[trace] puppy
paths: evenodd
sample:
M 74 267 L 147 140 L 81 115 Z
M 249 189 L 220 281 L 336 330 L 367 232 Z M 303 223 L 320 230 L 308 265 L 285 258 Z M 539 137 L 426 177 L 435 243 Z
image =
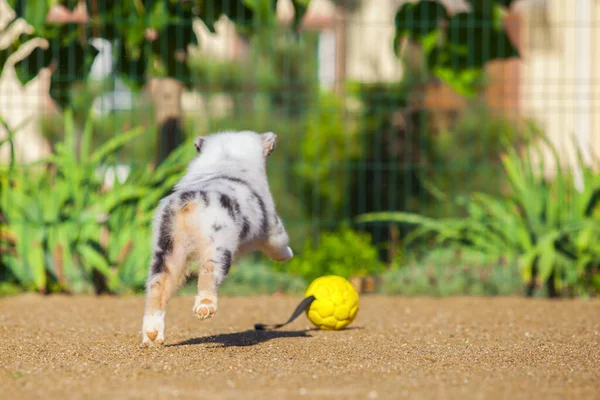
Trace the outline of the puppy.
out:
M 166 304 L 171 296 L 185 279 L 188 262 L 193 261 L 199 265 L 198 282 L 198 291 L 192 311 L 200 319 L 210 318 L 216 313 L 218 300 L 217 289 L 227 275 L 233 261 L 240 255 L 255 250 L 260 250 L 276 261 L 287 261 L 294 256 L 288 244 L 288 235 L 275 209 L 266 175 L 266 161 L 276 146 L 277 136 L 273 133 L 258 134 L 250 131 L 238 132 L 225 132 L 197 138 L 194 143 L 198 154 L 191 162 L 186 175 L 174 186 L 174 192 L 161 200 L 155 213 L 153 224 L 153 236 L 154 250 L 146 287 L 146 300 L 142 331 L 143 336 L 142 347 L 164 343 L 165 315 Z

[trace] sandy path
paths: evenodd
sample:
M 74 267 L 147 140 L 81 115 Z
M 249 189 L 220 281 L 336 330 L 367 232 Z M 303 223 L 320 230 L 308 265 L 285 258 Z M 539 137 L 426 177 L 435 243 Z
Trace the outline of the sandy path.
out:
M 499 299 L 461 298 L 446 299 L 363 297 L 358 317 L 349 331 L 331 332 L 310 330 L 310 322 L 303 316 L 280 332 L 251 332 L 254 322 L 278 322 L 286 320 L 300 298 L 281 297 L 221 298 L 219 311 L 213 320 L 200 322 L 191 313 L 192 297 L 177 297 L 168 304 L 166 346 L 158 349 L 138 348 L 143 297 L 108 298 L 25 295 L 0 299 L 0 398 L 13 399 L 38 398 L 127 399 L 280 399 L 285 398 L 388 399 L 417 398 L 600 399 L 600 301 L 550 301 L 509 298 Z

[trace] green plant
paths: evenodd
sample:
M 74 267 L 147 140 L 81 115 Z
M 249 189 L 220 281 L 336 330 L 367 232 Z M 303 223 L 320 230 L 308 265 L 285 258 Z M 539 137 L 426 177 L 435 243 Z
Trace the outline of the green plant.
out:
M 267 30 L 275 27 L 277 2 L 269 0 L 195 1 L 145 1 L 105 2 L 100 6 L 96 1 L 64 0 L 43 0 L 32 2 L 8 0 L 15 13 L 4 28 L 8 31 L 19 24 L 14 22 L 22 18 L 32 26 L 0 50 L 0 73 L 12 53 L 32 38 L 43 38 L 46 42 L 15 66 L 21 82 L 26 83 L 38 74 L 40 68 L 52 66 L 55 70 L 51 82 L 51 94 L 63 107 L 68 104 L 70 86 L 86 79 L 91 63 L 99 52 L 89 44 L 89 38 L 100 38 L 108 40 L 114 47 L 115 71 L 131 85 L 143 85 L 149 77 L 157 78 L 152 86 L 151 95 L 156 106 L 174 108 L 170 118 L 162 118 L 162 114 L 158 112 L 156 122 L 159 127 L 159 138 L 158 157 L 160 162 L 182 141 L 180 117 L 182 113 L 179 103 L 169 104 L 169 98 L 180 93 L 181 86 L 191 84 L 188 60 L 188 47 L 197 43 L 197 37 L 193 29 L 193 19 L 200 19 L 211 32 L 215 32 L 215 23 L 223 16 L 230 18 L 236 25 L 238 32 L 247 36 L 252 34 L 256 29 Z M 293 28 L 298 28 L 310 0 L 296 0 L 291 2 L 294 10 Z M 78 6 L 76 19 L 69 9 Z
M 262 29 L 262 32 L 256 34 L 251 40 L 252 52 L 247 60 L 254 68 L 248 68 L 260 91 L 267 94 L 270 105 L 279 112 L 292 116 L 302 116 L 310 110 L 318 102 L 319 86 L 317 71 L 317 35 L 311 32 L 304 31 L 295 33 L 279 29 L 273 30 Z
M 190 55 L 189 66 L 194 87 L 206 96 L 210 96 L 211 92 L 225 92 L 233 98 L 236 113 L 247 112 L 261 101 L 266 101 L 273 116 L 273 108 L 278 113 L 287 116 L 301 116 L 313 106 L 317 97 L 319 84 L 317 74 L 317 37 L 314 33 L 305 31 L 293 33 L 283 27 L 261 26 L 256 29 L 256 34 L 249 40 L 247 57 L 230 60 L 215 60 L 198 50 Z
M 231 91 L 240 90 L 248 84 L 253 82 L 247 82 L 246 72 L 249 70 L 238 61 L 227 61 L 211 59 L 201 52 L 197 52 L 190 56 L 189 66 L 194 85 L 196 88 L 204 92 L 215 91 Z
M 155 171 L 148 165 L 133 170 L 125 182 L 116 181 L 113 187 L 105 187 L 102 170 L 113 164 L 119 151 L 127 143 L 142 136 L 143 130 L 137 129 L 121 134 L 92 150 L 92 123 L 89 117 L 79 141 L 75 131 L 72 113 L 68 110 L 65 114 L 64 141 L 56 144 L 54 154 L 33 166 L 22 166 L 3 171 L 0 175 L 0 205 L 1 227 L 0 244 L 3 248 L 3 256 L 0 265 L 25 289 L 45 292 L 54 291 L 80 292 L 93 289 L 97 292 L 115 292 L 142 288 L 151 253 L 151 219 L 158 200 L 165 195 L 185 171 L 185 167 L 194 150 L 190 143 L 174 151 Z
M 481 193 L 475 193 L 467 198 L 459 197 L 454 200 L 466 210 L 466 218 L 449 218 L 435 219 L 416 214 L 396 212 L 365 214 L 358 219 L 363 222 L 390 221 L 415 225 L 416 229 L 406 237 L 407 244 L 417 239 L 438 246 L 454 246 L 483 254 L 488 257 L 517 256 L 522 277 L 527 286 L 527 295 L 533 295 L 536 289 L 545 284 L 549 297 L 564 294 L 593 295 L 600 292 L 600 279 L 598 275 L 600 262 L 600 214 L 597 209 L 600 204 L 600 174 L 596 173 L 579 158 L 578 168 L 583 172 L 584 190 L 575 190 L 573 172 L 561 167 L 559 157 L 553 146 L 546 141 L 557 169 L 556 176 L 550 181 L 544 178 L 547 162 L 539 146 L 533 147 L 539 161 L 535 162 L 530 153 L 526 151 L 522 158 L 511 146 L 507 146 L 507 153 L 502 159 L 504 170 L 511 192 L 505 196 L 492 196 Z
M 353 276 L 363 276 L 380 273 L 384 268 L 383 264 L 379 261 L 376 250 L 371 244 L 371 240 L 368 234 L 360 233 L 345 227 L 333 232 L 325 232 L 321 234 L 317 243 L 310 238 L 306 240 L 303 250 L 291 260 L 280 268 L 292 274 L 303 277 L 307 281 L 311 281 L 321 276 L 331 274 L 349 278 Z
M 356 130 L 347 114 L 343 100 L 331 94 L 321 94 L 318 103 L 306 116 L 306 129 L 300 145 L 300 156 L 294 167 L 294 175 L 298 177 L 302 183 L 303 198 L 307 208 L 311 213 L 329 221 L 334 221 L 343 217 L 344 207 L 347 203 L 348 189 L 352 183 L 352 177 L 351 163 L 358 161 L 361 155 L 361 149 Z
M 514 295 L 522 293 L 522 282 L 520 277 L 516 260 L 488 258 L 480 254 L 450 248 L 432 249 L 432 250 L 419 260 L 414 260 L 404 265 L 393 268 L 381 275 L 381 286 L 379 292 L 388 295 L 421 296 L 460 296 L 464 295 L 493 296 L 497 295 L 502 296 Z
M 422 148 L 422 155 L 428 167 L 422 169 L 420 179 L 428 189 L 433 187 L 438 191 L 455 196 L 463 196 L 473 192 L 480 192 L 499 196 L 506 182 L 506 178 L 496 171 L 502 167 L 501 157 L 504 151 L 506 142 L 518 148 L 531 143 L 538 133 L 533 124 L 519 124 L 494 114 L 487 106 L 473 105 L 466 110 L 453 128 L 434 133 L 428 136 Z M 427 213 L 437 216 L 456 215 L 455 203 L 448 202 L 423 204 L 422 195 L 419 199 L 419 208 L 424 212 L 426 208 L 434 208 Z
M 515 0 L 467 0 L 470 10 L 466 12 L 449 13 L 439 0 L 422 0 L 416 3 L 406 2 L 400 7 L 395 16 L 396 35 L 394 41 L 394 48 L 398 52 L 400 40 L 406 37 L 420 45 L 423 51 L 425 63 L 432 74 L 452 86 L 458 93 L 468 96 L 474 96 L 483 79 L 485 64 L 491 60 L 518 57 L 518 52 L 508 37 L 504 24 L 505 10 Z
M 83 275 L 99 273 L 107 278 L 109 286 L 114 283 L 109 265 L 100 251 L 100 224 L 105 215 L 127 199 L 138 195 L 139 188 L 129 187 L 124 190 L 101 195 L 101 181 L 96 175 L 96 168 L 101 165 L 122 145 L 140 134 L 139 129 L 129 132 L 92 151 L 91 146 L 91 125 L 86 126 L 80 144 L 77 143 L 70 112 L 65 119 L 65 141 L 56 145 L 56 153 L 36 166 L 24 166 L 3 172 L 0 210 L 6 221 L 4 231 L 15 239 L 14 250 L 1 260 L 24 287 L 41 291 L 54 290 L 50 285 L 55 284 L 66 290 L 77 290 Z M 41 173 L 45 167 L 47 172 Z

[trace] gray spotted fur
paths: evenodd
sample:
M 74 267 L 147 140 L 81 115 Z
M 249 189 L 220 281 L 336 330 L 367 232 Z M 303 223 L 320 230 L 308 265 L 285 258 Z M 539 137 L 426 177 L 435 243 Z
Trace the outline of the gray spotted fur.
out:
M 266 172 L 266 160 L 275 145 L 277 137 L 272 133 L 259 134 L 249 131 L 237 132 L 225 132 L 197 138 L 195 146 L 199 154 L 191 161 L 186 174 L 174 187 L 174 191 L 160 202 L 154 218 L 154 241 L 155 249 L 149 278 L 163 271 L 165 257 L 172 249 L 173 225 L 172 221 L 174 212 L 192 202 L 196 203 L 195 211 L 188 216 L 200 235 L 208 240 L 209 245 L 204 254 L 199 254 L 199 262 L 214 261 L 219 267 L 215 274 L 217 282 L 221 283 L 228 271 L 233 260 L 245 253 L 255 250 L 261 250 L 276 261 L 284 261 L 292 257 L 292 252 L 288 245 L 288 236 L 276 211 L 269 187 Z M 188 252 L 195 252 L 194 243 L 188 243 Z

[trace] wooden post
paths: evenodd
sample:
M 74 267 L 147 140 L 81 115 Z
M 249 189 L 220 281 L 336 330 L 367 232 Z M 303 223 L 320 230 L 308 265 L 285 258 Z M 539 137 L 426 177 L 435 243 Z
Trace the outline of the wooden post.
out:
M 161 163 L 175 148 L 183 142 L 182 104 L 181 99 L 184 87 L 180 82 L 172 78 L 153 78 L 150 82 L 150 91 L 155 114 L 155 121 L 158 129 L 157 136 L 157 165 Z

